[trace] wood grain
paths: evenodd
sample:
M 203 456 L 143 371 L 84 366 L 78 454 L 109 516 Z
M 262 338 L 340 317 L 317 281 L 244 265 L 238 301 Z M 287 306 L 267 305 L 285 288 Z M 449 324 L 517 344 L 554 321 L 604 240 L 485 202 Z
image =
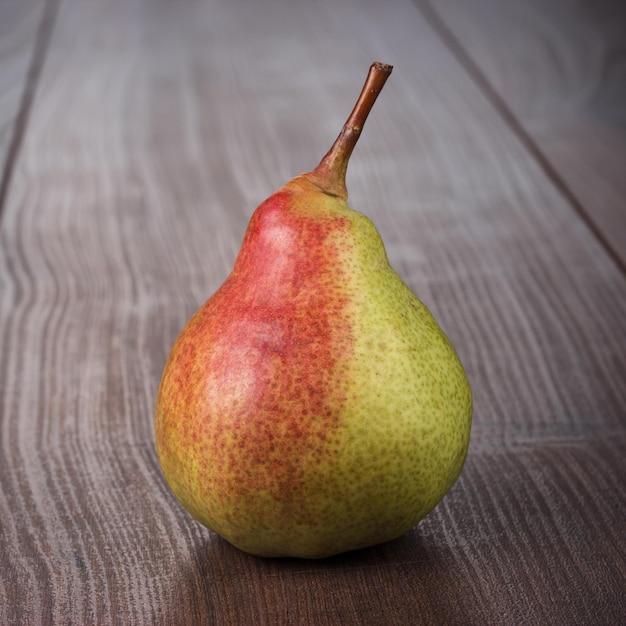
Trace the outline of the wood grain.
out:
M 626 295 L 624 275 L 451 49 L 450 44 L 409 0 L 287 3 L 283 0 L 183 2 L 64 0 L 59 7 L 0 226 L 0 624 L 512 624 L 529 623 L 602 624 L 623 622 L 626 541 L 624 537 L 626 426 L 625 352 Z M 191 520 L 174 501 L 160 474 L 153 443 L 152 411 L 162 365 L 182 324 L 229 273 L 253 208 L 288 178 L 315 165 L 335 137 L 373 59 L 396 65 L 355 152 L 348 177 L 351 203 L 377 223 L 393 265 L 443 324 L 466 366 L 476 401 L 470 454 L 462 477 L 440 506 L 414 530 L 393 543 L 323 561 L 262 560 L 241 553 Z

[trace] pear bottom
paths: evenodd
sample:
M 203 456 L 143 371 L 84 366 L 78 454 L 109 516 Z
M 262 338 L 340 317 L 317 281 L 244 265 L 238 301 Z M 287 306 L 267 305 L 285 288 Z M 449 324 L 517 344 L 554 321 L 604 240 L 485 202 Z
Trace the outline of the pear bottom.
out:
M 157 407 L 157 449 L 163 472 L 172 492 L 195 518 L 244 552 L 267 557 L 320 558 L 389 541 L 407 532 L 436 506 L 459 476 L 467 454 L 473 401 L 467 379 L 454 349 L 428 311 L 401 282 L 383 302 L 363 304 L 362 328 L 354 325 L 361 317 L 353 315 L 350 352 L 341 356 L 327 375 L 316 373 L 317 388 L 296 391 L 282 370 L 262 370 L 255 357 L 229 347 L 218 359 L 225 368 L 212 384 L 205 379 L 206 367 L 184 365 L 176 355 L 193 353 L 199 364 L 207 359 L 194 345 L 193 322 L 189 336 L 184 332 L 165 371 Z M 250 388 L 276 387 L 259 402 L 257 396 L 244 397 Z M 189 371 L 200 378 L 185 395 L 180 392 L 181 384 L 190 380 Z M 211 347 L 213 357 L 220 349 Z

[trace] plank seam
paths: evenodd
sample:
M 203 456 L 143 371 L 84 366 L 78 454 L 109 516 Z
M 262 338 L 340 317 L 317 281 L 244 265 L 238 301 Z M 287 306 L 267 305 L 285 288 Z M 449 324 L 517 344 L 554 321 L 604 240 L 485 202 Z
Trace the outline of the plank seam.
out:
M 13 125 L 13 130 L 0 182 L 0 221 L 2 218 L 15 165 L 20 152 L 36 90 L 40 77 L 59 6 L 61 0 L 47 0 L 44 8 L 35 39 L 35 43 L 31 59 L 26 76 L 17 115 Z
M 447 47 L 460 65 L 470 77 L 540 167 L 548 179 L 559 192 L 593 235 L 622 274 L 626 276 L 626 261 L 614 247 L 585 207 L 523 126 L 504 99 L 497 91 L 445 21 L 433 7 L 430 0 L 412 0 L 416 8 Z

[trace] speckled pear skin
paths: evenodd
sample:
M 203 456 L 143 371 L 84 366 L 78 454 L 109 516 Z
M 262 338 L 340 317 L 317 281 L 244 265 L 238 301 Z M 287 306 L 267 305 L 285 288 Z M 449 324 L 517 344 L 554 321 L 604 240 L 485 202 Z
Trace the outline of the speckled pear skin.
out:
M 402 535 L 434 508 L 459 476 L 467 453 L 473 401 L 466 376 L 453 347 L 429 312 L 389 265 L 381 238 L 368 217 L 350 209 L 343 198 L 321 191 L 313 174 L 296 177 L 257 208 L 250 222 L 232 274 L 186 325 L 169 355 L 158 394 L 155 420 L 157 452 L 164 476 L 176 497 L 197 520 L 246 552 L 262 556 L 323 557 L 384 542 Z

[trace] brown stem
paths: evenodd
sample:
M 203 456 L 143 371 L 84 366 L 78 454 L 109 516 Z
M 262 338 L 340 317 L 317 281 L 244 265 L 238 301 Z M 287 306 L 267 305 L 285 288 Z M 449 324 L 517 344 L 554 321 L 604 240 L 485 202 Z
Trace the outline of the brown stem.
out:
M 358 140 L 368 115 L 393 68 L 391 65 L 375 62 L 371 66 L 363 87 L 355 106 L 331 148 L 318 165 L 309 176 L 324 192 L 347 200 L 347 191 L 345 181 L 349 159 Z

